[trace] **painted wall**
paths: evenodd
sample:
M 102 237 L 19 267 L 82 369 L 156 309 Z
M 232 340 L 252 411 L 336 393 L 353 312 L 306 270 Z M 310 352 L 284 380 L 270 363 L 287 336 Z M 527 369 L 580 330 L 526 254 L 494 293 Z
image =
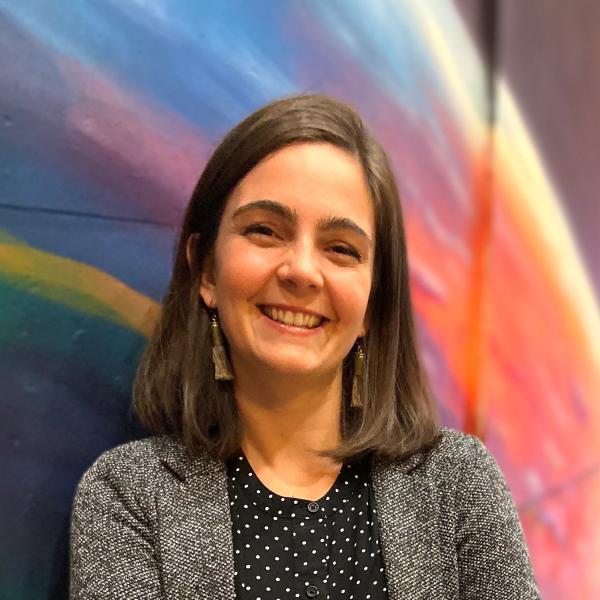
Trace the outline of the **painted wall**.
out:
M 521 462 L 523 477 L 521 515 L 535 559 L 536 573 L 546 599 L 600 597 L 600 529 L 597 512 L 600 503 L 600 394 L 600 323 L 598 305 L 600 294 L 600 172 L 597 165 L 600 152 L 600 124 L 597 113 L 600 102 L 600 73 L 598 69 L 600 4 L 584 0 L 575 2 L 502 0 L 498 28 L 495 145 L 494 234 L 490 250 L 491 278 L 487 336 L 490 355 L 488 374 L 482 395 L 491 399 L 486 419 L 501 422 L 515 417 L 514 404 L 524 407 L 518 412 L 525 426 L 520 440 L 503 440 L 527 460 Z M 502 425 L 495 435 L 501 437 Z
M 295 92 L 327 92 L 353 103 L 389 151 L 399 180 L 409 240 L 412 289 L 424 359 L 447 425 L 480 434 L 503 467 L 518 505 L 544 599 L 599 596 L 600 529 L 593 509 L 600 505 L 600 417 L 596 399 L 600 390 L 599 317 L 600 257 L 594 250 L 600 227 L 595 186 L 580 179 L 599 177 L 591 155 L 600 137 L 591 133 L 593 113 L 561 110 L 593 76 L 571 75 L 573 60 L 590 52 L 578 30 L 569 28 L 577 11 L 561 11 L 559 0 L 528 3 L 502 2 L 496 20 L 497 50 L 491 63 L 482 3 L 472 0 L 341 2 L 259 0 L 203 3 L 130 0 L 72 1 L 66 9 L 55 3 L 0 0 L 0 373 L 0 468 L 4 476 L 0 506 L 0 596 L 9 599 L 66 598 L 68 517 L 74 488 L 84 469 L 106 448 L 141 434 L 129 416 L 131 379 L 167 283 L 177 222 L 211 149 L 231 126 L 266 101 Z M 579 43 L 576 54 L 551 54 L 556 34 L 567 48 Z M 530 76 L 545 68 L 551 55 L 557 80 Z M 579 162 L 558 149 L 572 133 L 569 149 L 578 151 Z M 537 45 L 530 44 L 527 23 L 540 27 Z

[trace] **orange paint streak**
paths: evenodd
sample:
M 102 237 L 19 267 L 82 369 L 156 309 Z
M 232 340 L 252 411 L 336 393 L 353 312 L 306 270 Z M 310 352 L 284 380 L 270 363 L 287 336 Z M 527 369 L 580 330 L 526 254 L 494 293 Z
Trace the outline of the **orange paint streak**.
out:
M 474 160 L 474 183 L 473 188 L 475 213 L 471 246 L 473 255 L 472 280 L 470 289 L 469 308 L 470 317 L 466 337 L 466 349 L 467 362 L 465 375 L 466 403 L 464 431 L 485 439 L 486 416 L 485 411 L 484 396 L 481 392 L 480 380 L 485 359 L 484 318 L 487 290 L 489 282 L 489 253 L 492 233 L 493 175 L 493 136 L 490 130 L 486 146 L 480 156 Z
M 486 359 L 484 322 L 489 274 L 489 250 L 492 232 L 492 178 L 489 166 L 488 148 L 472 159 L 470 205 L 467 213 L 462 215 L 446 215 L 443 201 L 438 204 L 430 197 L 431 204 L 436 206 L 438 220 L 445 227 L 449 221 L 454 229 L 446 233 L 463 244 L 462 250 L 454 249 L 433 233 L 422 212 L 414 211 L 406 222 L 408 243 L 411 254 L 412 296 L 420 318 L 426 322 L 428 330 L 435 332 L 436 343 L 441 350 L 449 370 L 453 375 L 464 401 L 462 429 L 483 438 L 485 434 L 485 405 L 481 390 L 481 373 Z M 429 282 L 429 287 L 420 283 L 422 281 Z

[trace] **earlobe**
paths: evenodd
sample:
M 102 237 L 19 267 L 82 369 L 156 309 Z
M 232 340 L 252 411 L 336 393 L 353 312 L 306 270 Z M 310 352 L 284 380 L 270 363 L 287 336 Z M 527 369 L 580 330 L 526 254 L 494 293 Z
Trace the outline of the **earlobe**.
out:
M 367 335 L 368 331 L 368 327 L 366 321 L 365 319 L 361 327 L 359 336 L 362 338 L 363 338 Z
M 213 309 L 217 308 L 217 303 L 215 299 L 214 286 L 209 286 L 205 285 L 203 280 L 200 287 L 200 295 L 205 304 L 208 308 Z

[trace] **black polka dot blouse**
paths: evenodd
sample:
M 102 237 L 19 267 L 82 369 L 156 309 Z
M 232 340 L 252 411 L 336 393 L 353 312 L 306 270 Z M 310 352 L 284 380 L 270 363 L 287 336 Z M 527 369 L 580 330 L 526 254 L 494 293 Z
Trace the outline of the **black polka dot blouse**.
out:
M 376 524 L 376 511 L 371 487 L 368 456 L 359 462 L 344 464 L 335 482 L 327 493 L 316 501 L 279 496 L 263 486 L 241 450 L 227 462 L 228 486 L 233 532 L 236 597 L 243 600 L 269 600 L 294 598 L 382 600 L 387 598 L 387 589 Z

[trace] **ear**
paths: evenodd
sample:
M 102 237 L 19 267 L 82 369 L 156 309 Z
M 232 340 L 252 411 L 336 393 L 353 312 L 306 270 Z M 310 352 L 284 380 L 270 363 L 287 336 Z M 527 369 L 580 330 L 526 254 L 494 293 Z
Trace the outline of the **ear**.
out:
M 217 298 L 216 283 L 214 267 L 214 256 L 212 251 L 205 259 L 204 262 L 201 275 L 200 292 L 199 292 L 206 306 L 213 309 L 217 307 Z
M 192 272 L 195 253 L 195 247 L 197 242 L 198 236 L 197 232 L 192 234 L 190 234 L 186 242 L 186 255 L 188 266 Z
M 214 259 L 212 251 L 205 259 L 202 268 L 200 283 L 199 293 L 205 304 L 208 308 L 217 308 L 216 293 L 216 286 L 214 272 Z M 198 234 L 191 234 L 186 243 L 186 256 L 189 267 L 193 272 L 193 267 L 196 261 L 195 251 Z

